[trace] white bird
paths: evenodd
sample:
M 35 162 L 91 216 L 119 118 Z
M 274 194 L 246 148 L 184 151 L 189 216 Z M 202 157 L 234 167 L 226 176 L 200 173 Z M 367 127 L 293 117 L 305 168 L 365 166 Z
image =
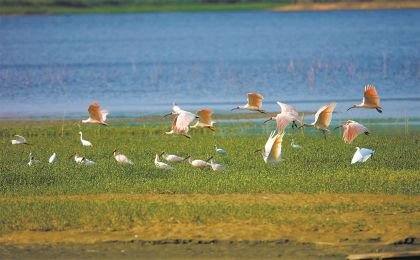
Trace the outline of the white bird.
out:
M 79 133 L 81 142 L 83 146 L 92 146 L 92 145 L 89 141 L 85 140 L 84 140 L 82 135 L 83 135 L 81 131 Z
M 299 128 L 306 126 L 309 126 L 314 127 L 322 131 L 324 135 L 325 140 L 326 138 L 326 132 L 330 132 L 328 128 L 331 122 L 332 116 L 333 111 L 336 105 L 336 103 L 335 102 L 331 103 L 331 104 L 323 106 L 316 112 L 315 116 L 315 120 L 313 123 L 309 124 L 302 124 Z
M 301 120 L 297 118 L 299 113 L 295 110 L 293 106 L 284 103 L 278 102 L 277 103 L 278 105 L 281 109 L 281 113 L 277 114 L 276 117 L 271 117 L 267 120 L 262 123 L 265 123 L 269 121 L 274 120 L 276 121 L 277 129 L 280 132 L 284 131 L 288 124 L 292 122 L 292 128 L 297 127 L 296 122 Z
M 167 152 L 163 152 L 159 155 L 165 160 L 169 162 L 177 163 L 180 162 L 184 161 L 184 158 L 181 157 L 176 155 L 170 154 L 165 153 Z
M 49 165 L 50 164 L 54 163 L 57 159 L 57 157 L 56 153 L 53 153 L 49 159 L 48 163 L 49 161 Z
M 116 148 L 113 152 L 113 155 L 115 159 L 118 163 L 125 164 L 135 164 L 130 160 L 129 160 L 127 156 L 124 155 L 117 152 L 117 150 Z
M 302 149 L 302 146 L 296 143 L 295 143 L 294 139 L 292 139 L 291 144 L 292 147 L 298 149 Z
M 215 145 L 215 149 L 217 153 L 222 155 L 226 155 L 226 151 L 222 149 L 217 147 L 217 145 Z
M 282 161 L 281 154 L 281 146 L 283 138 L 283 137 L 285 133 L 284 131 L 276 134 L 276 131 L 272 131 L 267 141 L 263 150 L 260 149 L 255 152 L 262 151 L 263 159 L 265 163 L 278 163 Z
M 377 92 L 375 87 L 372 85 L 366 85 L 364 89 L 364 97 L 361 104 L 355 104 L 350 107 L 347 111 L 353 108 L 361 108 L 376 109 L 381 114 L 383 110 L 380 106 L 380 100 Z
M 247 104 L 243 106 L 238 106 L 230 110 L 232 111 L 238 109 L 254 111 L 257 111 L 261 113 L 265 113 L 265 112 L 262 108 L 262 101 L 264 98 L 261 94 L 257 93 L 248 93 L 247 96 Z
M 207 167 L 211 167 L 211 164 L 207 162 L 213 157 L 210 157 L 207 161 L 201 160 L 193 160 L 191 156 L 192 155 L 188 155 L 184 160 L 188 160 L 188 161 L 193 167 L 203 169 Z
M 197 117 L 196 115 L 192 113 L 187 111 L 184 111 L 178 114 L 177 114 L 173 121 L 171 131 L 162 133 L 168 135 L 175 134 L 182 135 L 188 138 L 192 138 L 190 137 L 192 136 L 188 135 L 189 128 L 190 123 Z
M 213 131 L 214 131 L 214 125 L 213 127 L 214 122 L 211 117 L 211 116 L 213 113 L 213 111 L 209 109 L 204 109 L 197 111 L 197 116 L 198 114 L 199 119 L 196 123 L 189 128 L 208 128 Z
M 85 165 L 92 166 L 96 165 L 96 163 L 84 157 L 79 156 L 77 153 L 76 153 L 71 156 L 72 158 L 73 156 L 74 161 L 79 164 L 83 164 Z
M 16 145 L 17 144 L 24 144 L 28 145 L 28 144 L 26 140 L 23 136 L 17 135 L 13 135 L 17 138 L 13 140 L 11 140 L 11 143 Z
M 344 129 L 343 134 L 343 138 L 345 143 L 350 144 L 356 137 L 362 133 L 369 135 L 369 132 L 367 128 L 361 124 L 355 121 L 350 120 L 346 120 L 348 121 L 344 124 L 338 126 L 334 129 L 342 128 Z
M 212 158 L 210 161 L 211 166 L 212 170 L 216 172 L 220 172 L 224 171 L 224 166 L 220 164 L 215 163 L 214 159 Z
M 178 107 L 174 101 L 173 103 L 172 110 L 173 111 L 163 116 L 165 117 L 171 115 L 177 115 L 181 113 L 182 112 L 189 112 L 184 110 L 182 110 L 179 106 Z
M 39 160 L 35 160 L 34 157 L 33 158 L 31 151 L 29 154 L 29 160 L 28 165 L 31 166 L 35 164 L 40 162 Z
M 174 170 L 175 169 L 171 166 L 163 162 L 160 162 L 159 157 L 159 156 L 160 155 L 156 154 L 154 162 L 156 167 L 162 169 L 170 170 Z
M 97 103 L 91 103 L 88 109 L 89 114 L 89 118 L 85 120 L 82 120 L 80 121 L 82 124 L 87 123 L 105 125 L 109 125 L 106 123 L 105 122 L 109 113 L 107 110 L 100 110 L 100 105 Z
M 351 164 L 353 164 L 357 162 L 363 163 L 367 161 L 374 153 L 374 151 L 370 149 L 364 148 L 362 148 L 356 147 L 356 151 L 352 159 Z

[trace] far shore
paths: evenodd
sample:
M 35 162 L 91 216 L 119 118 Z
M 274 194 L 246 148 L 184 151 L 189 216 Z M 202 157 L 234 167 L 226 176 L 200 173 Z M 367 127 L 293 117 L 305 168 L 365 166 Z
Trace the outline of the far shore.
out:
M 319 11 L 342 10 L 363 10 L 386 9 L 420 9 L 420 1 L 414 1 L 378 2 L 373 2 L 323 3 L 301 4 L 287 4 L 264 2 L 254 2 L 230 4 L 230 3 L 215 4 L 197 3 L 187 3 L 177 4 L 173 3 L 132 5 L 108 5 L 82 6 L 48 5 L 0 5 L 0 15 L 37 15 L 60 14 L 86 14 L 109 13 L 150 13 L 173 12 L 198 12 L 221 11 L 251 11 L 255 10 L 274 11 L 286 12 L 295 11 Z

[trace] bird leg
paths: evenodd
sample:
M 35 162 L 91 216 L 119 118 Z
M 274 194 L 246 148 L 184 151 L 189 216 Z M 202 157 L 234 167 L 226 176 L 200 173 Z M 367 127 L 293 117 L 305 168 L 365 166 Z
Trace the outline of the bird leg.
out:
M 377 107 L 376 109 L 379 113 L 383 113 L 381 112 L 383 111 L 381 107 Z
M 215 131 L 215 127 L 211 126 L 208 126 L 209 129 L 214 132 Z
M 297 123 L 296 125 L 296 121 L 292 121 L 292 129 L 297 128 L 298 128 Z
M 189 139 L 191 138 L 191 136 L 186 134 L 181 134 L 184 136 Z
M 325 140 L 327 140 L 327 137 L 326 132 L 328 131 L 322 130 L 324 137 Z

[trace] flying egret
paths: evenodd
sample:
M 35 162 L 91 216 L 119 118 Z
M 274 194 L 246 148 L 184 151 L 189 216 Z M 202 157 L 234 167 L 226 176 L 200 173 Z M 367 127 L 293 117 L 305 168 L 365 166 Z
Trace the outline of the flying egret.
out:
M 210 164 L 213 171 L 217 172 L 221 172 L 224 171 L 224 166 L 220 164 L 217 164 L 212 157 L 210 160 Z
M 207 167 L 211 167 L 211 164 L 207 162 L 213 157 L 210 157 L 207 161 L 201 160 L 193 160 L 191 156 L 192 155 L 188 155 L 184 160 L 188 160 L 188 161 L 193 167 L 203 169 Z
M 330 132 L 328 128 L 331 122 L 332 117 L 332 113 L 336 105 L 336 103 L 335 102 L 331 103 L 331 104 L 323 106 L 316 112 L 315 116 L 315 120 L 313 123 L 309 124 L 302 124 L 299 128 L 306 126 L 309 126 L 314 127 L 322 131 L 324 135 L 325 140 L 326 138 L 326 132 Z
M 181 157 L 176 155 L 170 154 L 165 153 L 167 152 L 163 152 L 159 155 L 165 160 L 169 162 L 177 163 L 180 162 L 184 161 L 184 158 Z
M 79 164 L 83 164 L 85 165 L 92 166 L 96 165 L 96 163 L 84 157 L 79 156 L 77 153 L 76 153 L 71 156 L 72 158 L 73 156 L 74 161 Z
M 372 85 L 366 85 L 364 89 L 364 97 L 361 104 L 355 104 L 348 108 L 347 111 L 353 108 L 361 108 L 376 109 L 381 114 L 383 110 L 380 106 L 380 100 L 377 92 L 375 87 Z
M 79 133 L 81 142 L 83 146 L 92 146 L 92 145 L 89 141 L 85 140 L 84 140 L 82 135 L 83 135 L 81 131 Z
M 296 149 L 301 149 L 304 148 L 300 145 L 296 143 L 295 143 L 294 139 L 292 139 L 291 144 L 292 147 Z
M 297 127 L 296 122 L 297 121 L 301 121 L 296 117 L 298 117 L 298 113 L 294 108 L 293 106 L 284 103 L 278 102 L 277 103 L 278 105 L 281 109 L 281 113 L 277 114 L 276 117 L 271 117 L 267 120 L 262 123 L 267 123 L 267 122 L 272 120 L 276 121 L 277 129 L 280 132 L 284 131 L 287 125 L 292 122 L 292 128 Z
M 222 149 L 217 147 L 217 145 L 215 145 L 215 149 L 217 153 L 222 155 L 226 155 L 226 151 Z
M 122 154 L 118 153 L 117 149 L 114 149 L 113 153 L 112 154 L 117 162 L 123 164 L 135 164 L 130 160 L 128 158 L 128 157 Z
M 40 162 L 39 160 L 35 160 L 31 152 L 29 154 L 29 160 L 28 165 L 31 166 L 35 164 Z
M 190 137 L 192 136 L 188 135 L 189 127 L 190 123 L 198 116 L 190 112 L 184 111 L 178 114 L 177 114 L 173 121 L 171 131 L 162 133 L 168 135 L 175 134 L 182 135 L 188 138 L 192 138 Z
M 260 151 L 262 151 L 263 158 L 265 163 L 278 163 L 282 161 L 281 154 L 281 146 L 283 138 L 283 137 L 285 133 L 284 131 L 276 134 L 276 131 L 272 131 L 267 141 L 263 150 L 261 149 L 260 149 L 255 152 Z
M 57 159 L 57 157 L 56 153 L 53 153 L 49 159 L 48 163 L 49 161 L 49 165 L 50 164 L 54 163 Z
M 154 162 L 156 167 L 162 169 L 170 170 L 174 170 L 175 169 L 171 166 L 163 162 L 160 162 L 159 157 L 159 156 L 160 155 L 156 154 Z
M 204 109 L 197 111 L 197 116 L 198 114 L 199 119 L 196 123 L 189 128 L 208 128 L 213 131 L 214 131 L 214 125 L 213 127 L 214 122 L 211 117 L 211 116 L 213 113 L 213 111 L 209 109 Z
M 16 139 L 12 140 L 11 139 L 11 143 L 15 145 L 18 144 L 24 144 L 28 145 L 27 141 L 26 140 L 23 136 L 18 135 L 14 135 Z
M 351 164 L 353 164 L 357 162 L 363 163 L 367 161 L 374 153 L 374 151 L 370 149 L 364 148 L 362 148 L 356 147 L 356 151 L 352 159 Z
M 105 122 L 109 113 L 107 110 L 100 110 L 100 105 L 97 103 L 91 103 L 88 109 L 89 114 L 89 118 L 85 120 L 82 120 L 80 121 L 82 124 L 87 123 L 105 125 L 109 125 L 106 123 Z
M 344 142 L 348 144 L 351 144 L 354 139 L 359 135 L 362 133 L 369 135 L 368 129 L 366 127 L 359 123 L 351 120 L 346 120 L 348 121 L 344 124 L 338 126 L 334 129 L 342 128 L 344 129 L 343 136 Z
M 262 101 L 264 98 L 261 94 L 257 93 L 248 93 L 247 95 L 247 99 L 248 103 L 246 105 L 242 106 L 238 106 L 230 110 L 232 111 L 238 109 L 254 111 L 257 111 L 261 113 L 265 113 L 265 112 L 262 108 Z

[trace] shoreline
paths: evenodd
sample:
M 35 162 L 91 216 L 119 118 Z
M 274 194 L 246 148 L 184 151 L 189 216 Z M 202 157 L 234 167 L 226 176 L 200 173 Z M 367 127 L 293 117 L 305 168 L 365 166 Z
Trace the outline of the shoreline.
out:
M 404 1 L 402 2 L 375 2 L 323 3 L 297 4 L 265 3 L 258 2 L 254 3 L 220 4 L 204 4 L 198 3 L 176 4 L 165 4 L 155 5 L 151 4 L 139 5 L 109 5 L 87 6 L 37 5 L 19 5 L 1 6 L 0 11 L 0 16 L 35 15 L 49 15 L 72 14 L 96 14 L 119 13 L 156 13 L 179 12 L 209 12 L 232 11 L 268 11 L 283 12 L 306 11 L 325 11 L 348 10 L 372 10 L 391 9 L 395 10 L 402 9 L 420 9 L 420 2 L 416 1 Z

